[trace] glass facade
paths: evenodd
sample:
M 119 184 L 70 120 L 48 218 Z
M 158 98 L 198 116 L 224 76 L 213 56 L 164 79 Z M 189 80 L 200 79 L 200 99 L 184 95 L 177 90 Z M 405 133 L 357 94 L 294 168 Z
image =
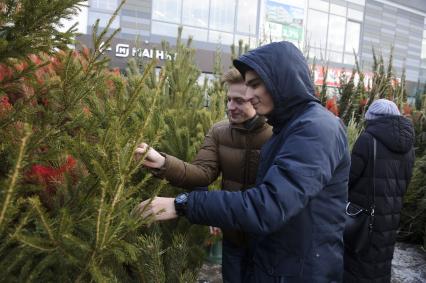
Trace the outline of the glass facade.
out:
M 235 13 L 235 9 L 229 9 L 229 7 L 235 7 L 236 1 L 234 0 L 228 0 L 225 6 L 223 0 L 211 0 L 210 26 L 211 29 L 214 30 L 229 32 L 234 32 Z
M 425 21 L 425 28 L 423 32 L 422 46 L 421 53 L 421 58 L 422 60 L 426 60 L 426 18 Z M 426 65 L 423 66 L 426 67 Z
M 387 57 L 390 53 L 390 47 L 394 45 L 394 67 L 397 74 L 405 67 L 408 80 L 414 82 L 426 80 L 426 36 L 422 33 L 426 26 L 426 8 L 415 7 L 409 3 L 405 4 L 403 0 L 128 0 L 118 16 L 112 24 L 112 29 L 121 28 L 120 38 L 132 41 L 136 35 L 153 45 L 158 44 L 164 39 L 171 41 L 176 37 L 179 25 L 183 27 L 182 38 L 192 36 L 194 40 L 193 46 L 208 52 L 216 52 L 218 43 L 224 45 L 223 52 L 231 50 L 226 47 L 241 40 L 253 47 L 273 41 L 288 40 L 307 51 L 309 58 L 315 57 L 319 60 L 328 60 L 331 67 L 337 70 L 351 68 L 355 62 L 355 52 L 362 68 L 370 67 L 373 59 L 372 48 L 379 50 Z M 120 0 L 89 0 L 87 31 L 99 19 L 101 28 L 106 26 L 114 10 L 118 7 Z
M 361 25 L 363 18 L 363 12 L 358 10 L 347 7 L 346 3 L 342 2 L 344 4 L 329 3 L 329 1 L 319 0 L 308 0 L 308 7 L 306 33 L 306 44 L 313 55 L 320 59 L 328 60 L 332 62 L 352 65 L 355 61 L 353 52 L 358 55 L 360 43 Z
M 90 5 L 91 8 L 107 10 L 112 11 L 114 11 L 118 6 L 119 1 L 117 0 L 91 0 Z
M 257 28 L 258 10 L 258 0 L 237 0 L 237 9 L 236 13 L 237 17 L 236 22 L 236 34 L 241 36 L 243 35 L 256 36 L 257 32 Z
M 426 17 L 424 20 L 424 25 L 422 42 L 421 57 L 421 64 L 419 80 L 421 84 L 423 87 L 422 91 L 423 95 L 426 91 Z
M 106 26 L 111 17 L 111 14 L 117 9 L 118 5 L 118 0 L 90 0 L 90 8 L 88 16 L 88 25 L 93 26 L 98 18 L 99 20 L 99 28 L 107 27 Z M 120 27 L 120 16 L 117 16 L 111 26 L 112 29 L 116 29 Z
M 154 1 L 153 2 L 153 11 L 152 16 L 153 20 L 157 20 L 170 22 L 175 23 L 180 23 L 181 17 L 181 15 L 182 1 L 180 0 L 171 1 L 167 0 L 156 0 Z
M 318 49 L 325 51 L 327 43 L 327 35 L 326 31 L 328 30 L 328 15 L 326 12 L 309 9 L 308 12 L 306 36 L 307 45 L 314 50 L 314 52 Z
M 191 26 L 204 28 L 208 28 L 209 20 L 209 10 L 205 8 L 203 1 L 195 0 L 182 0 L 182 24 L 185 26 Z
M 163 36 L 176 37 L 178 26 L 183 26 L 182 38 L 193 36 L 195 40 L 229 45 L 237 42 L 241 39 L 247 43 L 250 41 L 252 46 L 255 46 L 257 34 L 258 12 L 258 0 L 206 0 L 202 1 L 196 0 L 153 0 L 152 19 L 152 25 L 151 30 L 152 34 Z

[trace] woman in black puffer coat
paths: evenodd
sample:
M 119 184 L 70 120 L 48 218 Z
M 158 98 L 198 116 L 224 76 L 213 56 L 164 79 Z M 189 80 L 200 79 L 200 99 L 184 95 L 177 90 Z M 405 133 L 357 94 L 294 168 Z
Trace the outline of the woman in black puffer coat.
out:
M 350 246 L 350 243 L 345 243 L 344 271 L 344 282 L 390 282 L 391 276 L 391 267 L 397 231 L 400 221 L 400 214 L 403 202 L 403 198 L 411 178 L 414 161 L 414 131 L 411 121 L 401 116 L 397 106 L 391 101 L 384 99 L 379 99 L 372 103 L 365 116 L 367 122 L 365 131 L 360 135 L 353 148 L 352 154 L 349 187 L 349 200 L 367 209 L 370 205 L 372 195 L 373 161 L 373 136 L 377 142 L 375 179 L 375 217 L 372 236 L 369 248 L 357 254 Z

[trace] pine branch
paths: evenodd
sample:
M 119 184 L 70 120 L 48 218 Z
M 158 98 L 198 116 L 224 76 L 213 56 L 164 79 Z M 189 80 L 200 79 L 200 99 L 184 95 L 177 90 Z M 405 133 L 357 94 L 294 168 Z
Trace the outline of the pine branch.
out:
M 32 133 L 29 125 L 24 125 L 24 136 L 21 140 L 21 142 L 15 167 L 10 175 L 8 182 L 9 183 L 5 197 L 2 205 L 2 209 L 0 215 L 0 232 L 2 229 L 2 227 L 5 221 L 7 211 L 16 188 L 16 184 L 21 173 L 21 170 L 23 166 L 25 153 L 26 149 L 27 143 Z
M 50 245 L 46 244 L 45 240 L 41 238 L 33 236 L 29 236 L 21 234 L 19 234 L 15 236 L 16 240 L 26 245 L 39 251 L 46 252 L 50 252 L 54 251 L 58 248 L 57 247 L 53 247 Z
M 56 242 L 57 242 L 49 225 L 45 215 L 41 208 L 41 204 L 39 198 L 37 197 L 30 197 L 28 201 L 35 210 L 36 211 L 43 226 L 51 241 L 56 244 Z
M 93 160 L 92 163 L 94 167 L 94 168 L 100 177 L 101 181 L 100 183 L 101 195 L 98 211 L 97 215 L 96 230 L 96 238 L 95 245 L 96 249 L 101 247 L 100 241 L 100 237 L 101 223 L 104 223 L 103 218 L 103 213 L 105 202 L 106 194 L 106 190 L 109 186 L 108 178 L 106 173 L 103 169 L 101 165 L 95 160 Z

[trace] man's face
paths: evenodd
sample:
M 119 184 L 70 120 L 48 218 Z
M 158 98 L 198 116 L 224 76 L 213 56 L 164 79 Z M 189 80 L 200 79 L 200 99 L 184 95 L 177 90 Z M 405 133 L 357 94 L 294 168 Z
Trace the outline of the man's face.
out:
M 227 95 L 227 107 L 228 117 L 231 123 L 242 123 L 256 115 L 256 112 L 251 104 L 245 97 L 246 87 L 244 83 L 237 83 L 235 84 L 230 84 Z
M 257 74 L 254 71 L 250 70 L 245 73 L 245 83 L 247 87 L 246 96 L 245 94 L 245 99 L 250 101 L 256 111 L 257 114 L 262 115 L 266 115 L 271 113 L 274 108 L 274 105 L 272 97 L 267 90 L 263 82 Z

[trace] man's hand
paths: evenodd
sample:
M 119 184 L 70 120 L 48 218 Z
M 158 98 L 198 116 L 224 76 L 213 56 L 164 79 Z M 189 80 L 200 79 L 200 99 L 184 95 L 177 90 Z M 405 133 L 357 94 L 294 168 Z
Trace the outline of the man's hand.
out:
M 135 152 L 135 156 L 136 160 L 139 160 L 146 153 L 145 159 L 143 161 L 143 165 L 150 168 L 155 168 L 157 169 L 162 168 L 165 162 L 165 157 L 163 156 L 154 149 L 153 148 L 148 146 L 146 143 L 142 143 L 136 148 Z
M 175 208 L 174 202 L 174 198 L 156 197 L 152 201 L 146 200 L 142 202 L 135 208 L 134 213 L 143 217 L 144 218 L 151 216 L 153 216 L 155 221 L 170 220 L 178 217 Z

